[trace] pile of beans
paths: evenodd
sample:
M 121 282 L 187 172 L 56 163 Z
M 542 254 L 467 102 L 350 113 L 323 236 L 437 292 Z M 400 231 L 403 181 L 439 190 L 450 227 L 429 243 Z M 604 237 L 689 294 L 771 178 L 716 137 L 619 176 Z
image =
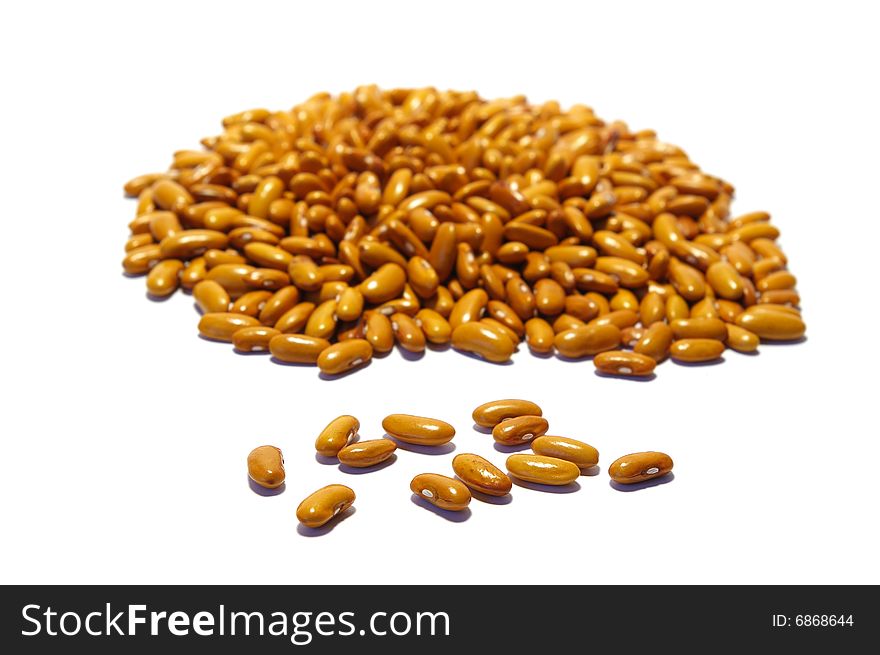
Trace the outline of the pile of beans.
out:
M 679 147 L 660 141 L 653 130 L 632 131 L 622 122 L 604 122 L 583 104 L 564 111 L 556 102 L 530 105 L 523 96 L 487 101 L 472 92 L 441 92 L 432 88 L 383 90 L 368 85 L 335 97 L 321 93 L 289 111 L 248 110 L 223 119 L 223 134 L 201 140 L 205 149 L 177 151 L 168 172 L 136 176 L 124 188 L 138 203 L 122 267 L 130 275 L 146 274 L 148 293 L 163 298 L 181 287 L 191 292 L 202 313 L 198 331 L 206 338 L 233 343 L 239 352 L 268 351 L 279 361 L 317 364 L 325 375 L 344 373 L 395 347 L 419 353 L 429 344 L 445 344 L 495 363 L 507 361 L 523 339 L 531 350 L 571 358 L 591 357 L 600 374 L 647 376 L 666 357 L 685 362 L 713 361 L 727 348 L 752 353 L 762 341 L 793 341 L 805 335 L 796 283 L 767 212 L 756 211 L 731 217 L 732 185 L 699 169 Z
M 599 463 L 599 451 L 591 445 L 571 438 L 545 435 L 550 426 L 539 405 L 527 400 L 504 399 L 485 403 L 474 410 L 472 416 L 476 426 L 490 430 L 495 441 L 506 446 L 531 446 L 532 453 L 512 453 L 506 460 L 507 474 L 478 454 L 468 453 L 456 455 L 450 465 L 456 477 L 433 473 L 421 473 L 411 480 L 410 489 L 417 497 L 443 510 L 461 511 L 467 508 L 475 494 L 496 497 L 508 496 L 513 486 L 512 477 L 526 484 L 568 486 Z M 337 459 L 343 466 L 355 468 L 374 467 L 390 459 L 400 443 L 430 448 L 443 446 L 454 439 L 456 431 L 452 425 L 438 419 L 402 414 L 391 414 L 382 421 L 382 426 L 389 437 L 359 441 L 360 422 L 353 416 L 343 415 L 330 422 L 316 438 L 315 449 L 319 456 Z M 297 519 L 308 528 L 321 527 L 348 509 L 355 502 L 355 492 L 345 485 L 331 484 L 312 493 L 301 502 L 296 511 Z M 673 467 L 672 459 L 664 453 L 651 451 L 626 455 L 615 460 L 607 471 L 615 484 L 625 485 L 649 481 L 669 474 Z M 255 448 L 248 456 L 248 475 L 253 482 L 268 489 L 278 489 L 285 481 L 283 456 L 279 448 L 267 445 Z

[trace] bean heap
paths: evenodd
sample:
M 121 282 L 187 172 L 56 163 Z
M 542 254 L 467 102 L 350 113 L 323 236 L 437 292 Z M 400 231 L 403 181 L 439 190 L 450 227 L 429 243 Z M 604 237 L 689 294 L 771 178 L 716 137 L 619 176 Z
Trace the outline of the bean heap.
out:
M 757 211 L 731 217 L 732 185 L 699 169 L 679 147 L 658 140 L 653 130 L 632 131 L 621 121 L 606 123 L 582 104 L 563 111 L 557 102 L 532 105 L 523 96 L 487 101 L 472 92 L 442 92 L 432 88 L 383 90 L 365 85 L 336 97 L 321 93 L 288 111 L 248 110 L 223 119 L 223 134 L 201 140 L 205 149 L 176 151 L 168 172 L 142 175 L 127 182 L 124 191 L 138 201 L 122 267 L 130 275 L 146 274 L 148 293 L 163 298 L 181 287 L 191 292 L 202 313 L 198 330 L 206 338 L 233 343 L 237 351 L 270 351 L 277 361 L 317 364 L 325 375 L 342 374 L 395 347 L 419 353 L 429 344 L 445 344 L 495 363 L 507 361 L 524 338 L 530 350 L 572 358 L 592 357 L 598 373 L 647 377 L 667 357 L 686 362 L 716 361 L 727 348 L 752 353 L 762 341 L 793 341 L 805 335 L 796 285 L 767 212 Z
M 567 486 L 599 465 L 599 451 L 585 442 L 565 437 L 546 435 L 549 425 L 540 407 L 533 402 L 519 399 L 503 399 L 484 403 L 473 410 L 472 417 L 477 426 L 490 431 L 496 442 L 505 446 L 531 446 L 532 453 L 512 453 L 506 460 L 507 474 L 480 455 L 472 453 L 459 454 L 452 459 L 451 468 L 456 477 L 435 473 L 420 473 L 410 481 L 410 489 L 416 497 L 441 509 L 456 512 L 467 509 L 473 497 L 504 497 L 511 493 L 514 478 L 522 486 L 534 485 Z M 316 453 L 325 458 L 336 458 L 342 469 L 375 467 L 391 459 L 400 443 L 429 449 L 447 445 L 457 433 L 452 425 L 442 420 L 406 414 L 391 414 L 381 421 L 386 437 L 359 441 L 360 421 L 351 415 L 338 416 L 324 428 L 315 440 Z M 345 485 L 331 484 L 312 493 L 301 502 L 296 511 L 297 519 L 307 528 L 318 528 L 345 512 L 355 501 L 355 492 Z M 646 482 L 667 476 L 673 469 L 673 460 L 666 453 L 650 451 L 626 455 L 615 460 L 608 468 L 610 479 L 618 486 Z M 285 481 L 283 458 L 280 448 L 267 445 L 255 448 L 247 458 L 249 478 L 256 484 L 268 489 L 278 489 Z

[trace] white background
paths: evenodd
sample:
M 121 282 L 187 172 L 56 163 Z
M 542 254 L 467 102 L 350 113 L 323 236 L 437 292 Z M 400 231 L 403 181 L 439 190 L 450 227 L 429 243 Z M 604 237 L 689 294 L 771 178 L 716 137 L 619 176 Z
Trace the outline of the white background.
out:
M 880 452 L 876 417 L 878 190 L 877 16 L 869 3 L 379 3 L 212 2 L 5 3 L 0 22 L 2 235 L 2 382 L 0 508 L 2 582 L 189 583 L 481 583 L 878 583 L 877 505 Z M 322 381 L 314 369 L 273 365 L 265 356 L 238 356 L 228 346 L 199 340 L 191 297 L 180 294 L 161 304 L 146 299 L 143 279 L 123 278 L 119 261 L 135 203 L 122 199 L 121 184 L 137 173 L 164 169 L 172 153 L 218 131 L 221 116 L 252 106 L 286 108 L 320 90 L 338 91 L 367 83 L 476 89 L 487 98 L 524 92 L 532 99 L 588 103 L 605 119 L 623 119 L 684 147 L 697 163 L 737 185 L 736 211 L 771 210 L 801 291 L 809 339 L 798 346 L 764 346 L 757 358 L 728 353 L 724 365 L 694 368 L 665 363 L 652 383 L 598 378 L 591 364 L 536 358 L 522 348 L 511 366 L 491 366 L 447 350 L 408 362 L 397 352 L 342 380 Z M 331 418 L 346 412 L 361 418 L 363 438 L 380 437 L 382 416 L 395 411 L 436 416 L 456 425 L 455 453 L 476 452 L 504 464 L 490 437 L 473 431 L 469 413 L 476 404 L 499 397 L 526 397 L 541 403 L 554 433 L 587 440 L 602 452 L 601 475 L 582 478 L 577 493 L 553 494 L 516 487 L 508 506 L 472 502 L 470 519 L 456 524 L 413 504 L 407 484 L 419 471 L 449 473 L 452 454 L 433 456 L 401 451 L 392 466 L 355 477 L 314 461 L 313 437 Z M 334 481 L 356 489 L 356 512 L 319 538 L 298 534 L 295 507 L 311 490 Z M 618 455 L 645 449 L 665 450 L 676 460 L 673 482 L 629 494 L 612 490 L 604 467 Z M 287 458 L 286 492 L 264 499 L 246 484 L 245 455 L 263 442 L 281 446 Z

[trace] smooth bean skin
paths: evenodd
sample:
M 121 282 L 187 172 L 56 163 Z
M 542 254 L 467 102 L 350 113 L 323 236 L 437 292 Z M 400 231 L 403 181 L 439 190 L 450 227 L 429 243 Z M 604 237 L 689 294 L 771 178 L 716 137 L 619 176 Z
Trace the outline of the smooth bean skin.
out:
M 281 334 L 270 338 L 269 349 L 273 357 L 282 362 L 305 364 L 316 364 L 321 353 L 330 347 L 330 343 L 325 339 L 314 337 L 303 334 Z
M 224 313 L 228 311 L 231 301 L 230 296 L 223 287 L 213 280 L 202 280 L 196 284 L 193 290 L 193 297 L 200 310 L 205 313 Z
M 331 345 L 321 352 L 316 361 L 323 374 L 332 375 L 338 375 L 368 363 L 372 357 L 373 349 L 369 342 L 363 339 L 351 339 Z
M 453 330 L 451 339 L 454 349 L 475 354 L 490 362 L 500 363 L 508 361 L 516 348 L 516 344 L 506 335 L 479 322 L 473 321 L 459 325 Z
M 410 488 L 413 493 L 430 503 L 442 509 L 452 511 L 464 511 L 470 503 L 472 496 L 466 485 L 458 480 L 437 474 L 429 473 L 424 473 L 416 476 L 411 481 Z
M 383 429 L 392 436 L 401 441 L 417 445 L 436 446 L 447 443 L 452 440 L 455 435 L 455 430 L 453 426 L 441 420 L 425 417 L 403 414 L 392 414 L 385 417 L 382 422 Z
M 593 359 L 593 363 L 599 372 L 612 375 L 635 377 L 644 377 L 652 374 L 656 365 L 656 361 L 648 355 L 627 351 L 617 350 L 613 351 L 607 351 L 597 354 Z
M 280 449 L 274 446 L 265 445 L 253 449 L 247 457 L 248 475 L 255 483 L 266 488 L 275 489 L 285 482 L 285 475 L 283 455 Z
M 621 332 L 619 327 L 611 323 L 600 325 L 589 325 L 566 330 L 557 334 L 554 341 L 557 351 L 565 357 L 578 358 L 594 355 L 600 352 L 616 348 L 620 342 Z
M 530 318 L 525 324 L 526 341 L 530 349 L 535 352 L 543 354 L 552 352 L 554 348 L 555 333 L 549 323 L 545 320 L 541 318 Z
M 341 464 L 356 468 L 365 468 L 374 466 L 387 460 L 392 456 L 397 448 L 397 444 L 389 439 L 382 438 L 371 440 L 361 441 L 347 445 L 338 451 L 337 456 Z
M 721 357 L 725 348 L 724 342 L 715 339 L 695 338 L 681 339 L 673 342 L 670 347 L 670 354 L 673 359 L 683 362 L 690 363 L 701 363 L 715 360 Z
M 359 420 L 352 415 L 342 415 L 332 420 L 319 434 L 315 442 L 315 449 L 319 455 L 327 457 L 335 457 L 341 449 L 347 446 L 358 433 L 360 426 Z
M 736 318 L 736 325 L 746 329 L 755 334 L 762 340 L 772 341 L 781 340 L 796 340 L 804 337 L 806 327 L 803 321 L 797 314 L 770 310 L 767 305 L 756 305 L 748 308 Z
M 626 455 L 615 460 L 609 467 L 608 472 L 612 480 L 619 484 L 632 484 L 654 479 L 666 475 L 672 471 L 673 461 L 666 453 L 649 451 Z
M 728 347 L 739 352 L 746 353 L 750 353 L 755 352 L 760 344 L 760 339 L 757 335 L 750 331 L 737 325 L 731 324 L 727 324 L 727 338 L 726 343 Z
M 453 460 L 452 465 L 454 471 L 461 481 L 472 490 L 488 495 L 498 497 L 506 495 L 510 492 L 512 485 L 511 481 L 507 475 L 483 457 L 470 453 L 458 454 Z
M 596 448 L 584 442 L 568 438 L 556 436 L 542 436 L 535 439 L 531 444 L 534 454 L 561 459 L 571 462 L 581 469 L 587 469 L 597 465 L 599 461 L 599 453 Z
M 304 499 L 296 509 L 296 517 L 305 527 L 316 528 L 323 526 L 333 518 L 344 512 L 353 505 L 356 498 L 355 493 L 351 488 L 343 485 L 333 484 L 321 488 Z
M 277 330 L 263 326 L 243 327 L 232 334 L 232 344 L 236 350 L 242 352 L 260 352 L 268 350 L 271 339 L 281 333 Z
M 646 331 L 636 344 L 633 349 L 635 353 L 646 355 L 659 362 L 666 358 L 674 338 L 671 328 L 666 323 L 660 322 L 652 324 Z
M 529 442 L 533 439 L 544 435 L 549 428 L 548 420 L 540 416 L 533 416 L 525 415 L 503 420 L 493 427 L 492 434 L 494 440 L 505 445 L 515 445 Z
M 226 312 L 204 314 L 199 321 L 198 328 L 200 335 L 206 338 L 218 341 L 232 342 L 233 335 L 241 328 L 250 327 L 257 327 L 261 325 L 256 318 L 242 314 Z
M 694 338 L 704 338 L 724 341 L 727 336 L 726 324 L 721 320 L 717 318 L 687 318 L 673 320 L 669 324 L 673 334 L 676 339 Z
M 554 486 L 562 486 L 574 482 L 581 474 L 580 468 L 572 462 L 557 458 L 540 455 L 522 454 L 513 454 L 508 457 L 506 465 L 509 474 L 523 481 Z
M 487 402 L 482 404 L 473 410 L 472 415 L 474 423 L 482 427 L 493 428 L 499 423 L 507 419 L 522 416 L 536 416 L 541 417 L 543 413 L 541 408 L 535 403 L 531 401 L 518 399 L 502 399 Z
M 168 297 L 176 291 L 180 284 L 179 276 L 184 267 L 184 262 L 174 259 L 167 259 L 157 263 L 149 272 L 146 281 L 148 292 L 151 296 L 158 298 Z

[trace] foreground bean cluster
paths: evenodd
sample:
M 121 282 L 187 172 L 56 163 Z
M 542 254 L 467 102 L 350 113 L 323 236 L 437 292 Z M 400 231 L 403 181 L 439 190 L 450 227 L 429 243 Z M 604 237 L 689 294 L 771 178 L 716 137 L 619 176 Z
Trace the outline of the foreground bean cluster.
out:
M 421 353 L 428 344 L 446 344 L 496 363 L 508 360 L 523 339 L 532 351 L 570 358 L 592 357 L 599 373 L 647 377 L 667 356 L 686 363 L 717 360 L 727 348 L 752 353 L 762 341 L 794 341 L 805 335 L 796 283 L 766 211 L 731 216 L 732 185 L 699 169 L 679 147 L 658 140 L 652 130 L 632 131 L 622 122 L 605 122 L 582 104 L 565 111 L 555 102 L 532 105 L 523 97 L 485 101 L 473 92 L 441 92 L 431 88 L 383 90 L 367 85 L 335 97 L 321 93 L 289 111 L 248 110 L 223 119 L 223 134 L 201 140 L 205 149 L 176 151 L 168 172 L 138 176 L 125 185 L 126 193 L 139 199 L 123 264 L 128 275 L 146 274 L 148 293 L 163 298 L 181 287 L 190 291 L 202 313 L 198 330 L 206 338 L 233 343 L 237 351 L 269 351 L 278 361 L 317 364 L 326 375 L 342 374 L 395 347 Z
M 546 435 L 549 425 L 539 405 L 527 400 L 505 399 L 486 403 L 473 410 L 472 418 L 477 426 L 490 430 L 495 441 L 506 446 L 530 445 L 532 453 L 512 453 L 506 460 L 507 474 L 485 458 L 473 453 L 458 454 L 451 462 L 451 472 L 457 477 L 436 473 L 421 473 L 410 481 L 410 491 L 421 499 L 443 510 L 461 511 L 467 508 L 473 497 L 487 496 L 502 497 L 511 493 L 514 478 L 522 483 L 557 486 L 569 485 L 599 464 L 599 451 L 591 445 L 571 438 Z M 315 451 L 323 457 L 334 458 L 349 468 L 371 468 L 388 461 L 401 443 L 431 448 L 447 445 L 457 433 L 452 425 L 438 419 L 404 414 L 391 414 L 381 423 L 388 437 L 359 441 L 360 421 L 353 416 L 343 415 L 330 422 L 315 439 Z M 345 485 L 331 484 L 312 493 L 301 502 L 296 511 L 297 519 L 308 528 L 321 527 L 347 510 L 355 501 L 355 492 Z M 617 484 L 626 485 L 649 481 L 669 474 L 673 467 L 672 459 L 664 453 L 651 451 L 626 455 L 615 460 L 608 468 L 609 477 Z M 269 489 L 278 489 L 285 481 L 284 463 L 281 449 L 266 444 L 252 450 L 247 459 L 249 477 L 254 483 Z

